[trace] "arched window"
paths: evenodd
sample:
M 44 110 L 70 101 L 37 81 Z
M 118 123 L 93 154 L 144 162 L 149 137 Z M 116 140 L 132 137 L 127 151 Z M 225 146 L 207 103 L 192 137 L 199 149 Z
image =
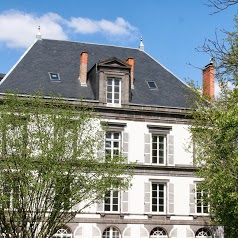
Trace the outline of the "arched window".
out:
M 72 234 L 71 230 L 67 227 L 63 227 L 57 230 L 57 231 L 53 236 L 53 238 L 71 238 L 73 237 Z
M 153 229 L 150 234 L 150 238 L 168 238 L 167 232 L 162 228 L 161 227 L 157 227 Z
M 120 233 L 118 229 L 114 227 L 108 227 L 108 228 L 104 230 L 102 237 L 103 238 L 120 238 Z
M 198 238 L 212 238 L 212 235 L 209 229 L 205 228 L 200 228 L 196 233 L 195 237 Z

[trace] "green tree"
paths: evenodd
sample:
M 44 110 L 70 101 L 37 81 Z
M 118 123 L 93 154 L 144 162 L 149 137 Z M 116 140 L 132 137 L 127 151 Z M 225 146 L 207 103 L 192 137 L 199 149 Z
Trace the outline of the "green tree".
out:
M 1 100 L 0 111 L 0 149 L 1 153 L 0 164 L 0 232 L 3 237 L 39 238 L 51 237 L 59 226 L 73 219 L 76 213 L 80 213 L 86 208 L 100 200 L 108 190 L 114 188 L 125 190 L 130 182 L 130 174 L 129 167 L 121 156 L 117 156 L 107 159 L 100 157 L 98 152 L 103 144 L 104 132 L 100 123 L 100 119 L 93 110 L 80 103 L 72 103 L 59 99 L 46 99 L 37 96 L 31 97 L 19 97 L 15 95 L 8 95 Z
M 209 102 L 208 98 L 201 98 L 194 102 L 196 106 L 192 112 L 193 120 L 190 128 L 195 150 L 195 161 L 198 167 L 198 175 L 204 179 L 200 186 L 208 195 L 207 200 L 210 205 L 210 211 L 215 223 L 224 225 L 226 237 L 233 238 L 238 237 L 238 87 L 238 73 L 237 69 L 238 63 L 238 21 L 236 18 L 234 32 L 226 32 L 227 38 L 222 44 L 217 41 L 210 41 L 204 45 L 204 51 L 210 54 L 214 60 L 216 72 L 216 77 L 219 83 L 221 91 L 214 101 Z

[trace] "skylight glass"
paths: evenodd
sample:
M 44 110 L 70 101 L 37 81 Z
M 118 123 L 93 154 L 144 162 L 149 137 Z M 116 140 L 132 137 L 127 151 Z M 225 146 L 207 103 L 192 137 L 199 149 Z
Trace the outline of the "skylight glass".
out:
M 53 81 L 60 81 L 60 78 L 59 73 L 57 73 L 49 72 L 50 79 Z
M 147 81 L 147 83 L 149 87 L 149 89 L 157 89 L 158 88 L 155 82 L 153 81 Z

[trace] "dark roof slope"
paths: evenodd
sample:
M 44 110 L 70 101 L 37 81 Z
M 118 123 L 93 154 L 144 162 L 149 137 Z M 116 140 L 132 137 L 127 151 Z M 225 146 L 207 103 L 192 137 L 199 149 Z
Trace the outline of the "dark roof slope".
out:
M 135 58 L 135 66 L 134 79 L 135 77 L 134 89 L 132 89 L 132 99 L 131 103 L 135 104 L 160 106 L 167 107 L 179 107 L 184 108 L 189 107 L 188 98 L 187 96 L 189 92 L 181 81 L 146 53 L 137 49 L 126 48 L 120 47 L 74 42 L 51 40 L 47 40 L 43 39 L 36 42 L 17 65 L 0 85 L 0 93 L 4 93 L 7 90 L 15 91 L 22 94 L 32 94 L 39 91 L 45 95 L 60 95 L 63 97 L 77 99 L 81 98 L 95 100 L 91 86 L 85 87 L 81 87 L 78 79 L 79 75 L 79 61 L 81 52 L 84 51 L 88 52 L 88 71 L 98 62 L 113 57 L 126 61 L 130 57 Z M 61 81 L 51 81 L 49 77 L 49 72 L 59 73 Z M 158 90 L 150 90 L 146 81 L 153 81 L 158 85 Z

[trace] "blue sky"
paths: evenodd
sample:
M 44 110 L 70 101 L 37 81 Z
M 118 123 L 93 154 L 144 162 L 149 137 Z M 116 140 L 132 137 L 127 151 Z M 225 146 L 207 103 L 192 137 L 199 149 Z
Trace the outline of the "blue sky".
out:
M 0 5 L 0 51 L 1 57 L 0 72 L 5 73 L 12 67 L 24 52 L 34 41 L 38 25 L 41 25 L 41 30 L 42 38 L 46 38 L 122 46 L 134 48 L 138 48 L 140 41 L 140 36 L 142 35 L 146 52 L 163 65 L 183 81 L 186 79 L 192 79 L 200 84 L 201 82 L 201 68 L 210 62 L 208 54 L 196 52 L 195 48 L 201 46 L 207 38 L 214 39 L 216 31 L 221 39 L 223 36 L 220 32 L 221 29 L 232 30 L 233 26 L 233 18 L 237 10 L 237 6 L 231 7 L 225 11 L 211 15 L 214 9 L 207 7 L 208 0 L 124 0 L 117 1 L 103 0 L 83 0 L 42 0 L 38 1 L 32 0 L 1 0 Z M 196 66 L 192 68 L 189 64 Z

